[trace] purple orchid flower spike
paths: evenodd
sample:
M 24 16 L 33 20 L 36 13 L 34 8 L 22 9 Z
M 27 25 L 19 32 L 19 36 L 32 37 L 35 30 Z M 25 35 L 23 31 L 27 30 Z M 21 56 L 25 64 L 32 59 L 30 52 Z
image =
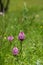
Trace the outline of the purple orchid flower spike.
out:
M 20 32 L 18 36 L 18 38 L 21 42 L 22 41 L 25 39 L 25 36 L 24 32 Z
M 17 47 L 14 47 L 12 51 L 13 55 L 18 55 L 19 51 Z
M 15 38 L 12 36 L 8 36 L 8 40 L 11 41 Z

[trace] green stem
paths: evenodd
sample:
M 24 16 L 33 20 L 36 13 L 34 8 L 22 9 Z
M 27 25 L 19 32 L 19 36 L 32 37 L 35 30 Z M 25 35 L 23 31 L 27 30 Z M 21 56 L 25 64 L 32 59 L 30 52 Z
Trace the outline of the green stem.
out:
M 17 62 L 18 64 L 18 59 L 19 61 L 18 56 L 15 56 L 16 60 L 15 58 L 15 65 L 16 65 Z
M 22 41 L 20 41 L 20 55 L 22 59 Z

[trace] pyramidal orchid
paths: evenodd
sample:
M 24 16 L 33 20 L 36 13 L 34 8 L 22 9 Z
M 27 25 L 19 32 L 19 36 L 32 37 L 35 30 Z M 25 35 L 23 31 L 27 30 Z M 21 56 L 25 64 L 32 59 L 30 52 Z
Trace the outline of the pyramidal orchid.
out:
M 25 36 L 24 32 L 20 32 L 18 36 L 18 38 L 21 42 L 22 41 L 25 39 Z
M 12 51 L 13 55 L 18 55 L 19 51 L 17 47 L 14 47 Z
M 8 36 L 8 41 L 11 41 L 15 38 L 13 36 Z
M 20 41 L 20 55 L 22 59 L 22 43 L 25 38 L 25 36 L 24 32 L 20 32 L 18 36 L 18 38 Z

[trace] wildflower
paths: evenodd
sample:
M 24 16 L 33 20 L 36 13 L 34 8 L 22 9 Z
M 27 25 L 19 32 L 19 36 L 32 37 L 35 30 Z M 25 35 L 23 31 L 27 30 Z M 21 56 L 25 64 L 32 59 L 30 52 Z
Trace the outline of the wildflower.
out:
M 0 12 L 0 15 L 3 15 L 4 17 L 4 13 L 2 12 Z
M 6 37 L 3 38 L 6 39 Z
M 35 17 L 38 18 L 39 18 L 39 15 L 37 13 Z
M 43 28 L 43 26 L 40 26 L 40 28 Z
M 11 29 L 13 29 L 13 26 L 11 26 Z
M 22 41 L 25 39 L 25 36 L 24 32 L 20 32 L 18 36 L 18 38 L 21 42 Z
M 15 38 L 12 36 L 8 36 L 8 40 L 11 41 Z
M 24 7 L 26 8 L 26 4 L 27 5 L 25 1 L 24 3 Z
M 17 47 L 14 47 L 12 51 L 13 55 L 18 55 L 19 51 Z
M 40 65 L 40 60 L 37 60 L 36 64 L 39 65 Z

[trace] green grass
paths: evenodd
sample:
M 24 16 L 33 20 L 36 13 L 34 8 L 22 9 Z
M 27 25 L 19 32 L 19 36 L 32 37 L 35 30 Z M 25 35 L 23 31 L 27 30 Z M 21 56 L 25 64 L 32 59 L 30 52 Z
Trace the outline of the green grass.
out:
M 28 8 L 29 6 L 31 8 L 32 7 L 36 7 L 36 5 L 39 9 L 40 7 L 43 8 L 43 0 L 39 1 L 41 0 L 17 0 L 19 1 L 15 0 L 16 1 L 12 0 L 10 2 L 11 5 L 9 5 L 10 9 L 10 11 L 22 10 L 22 9 L 24 6 L 24 2 L 26 2 Z
M 41 0 L 17 0 L 19 1 L 15 0 L 16 1 L 12 0 L 11 0 L 9 5 L 9 9 L 8 12 L 3 16 L 5 17 L 1 16 L 0 17 L 0 65 L 43 65 L 43 0 L 39 1 Z M 13 47 L 16 46 L 20 49 L 20 43 L 18 39 L 18 35 L 20 31 L 20 30 L 24 31 L 25 35 L 26 35 L 26 39 L 23 41 L 22 50 L 22 57 L 21 59 L 20 54 L 17 56 L 19 57 L 17 57 L 13 56 L 12 51 Z M 11 44 L 7 39 L 7 37 L 10 35 L 14 36 L 14 39 Z M 24 7 L 23 2 L 25 2 L 23 1 L 27 2 L 27 7 L 25 10 Z M 18 58 L 18 61 L 17 59 Z

